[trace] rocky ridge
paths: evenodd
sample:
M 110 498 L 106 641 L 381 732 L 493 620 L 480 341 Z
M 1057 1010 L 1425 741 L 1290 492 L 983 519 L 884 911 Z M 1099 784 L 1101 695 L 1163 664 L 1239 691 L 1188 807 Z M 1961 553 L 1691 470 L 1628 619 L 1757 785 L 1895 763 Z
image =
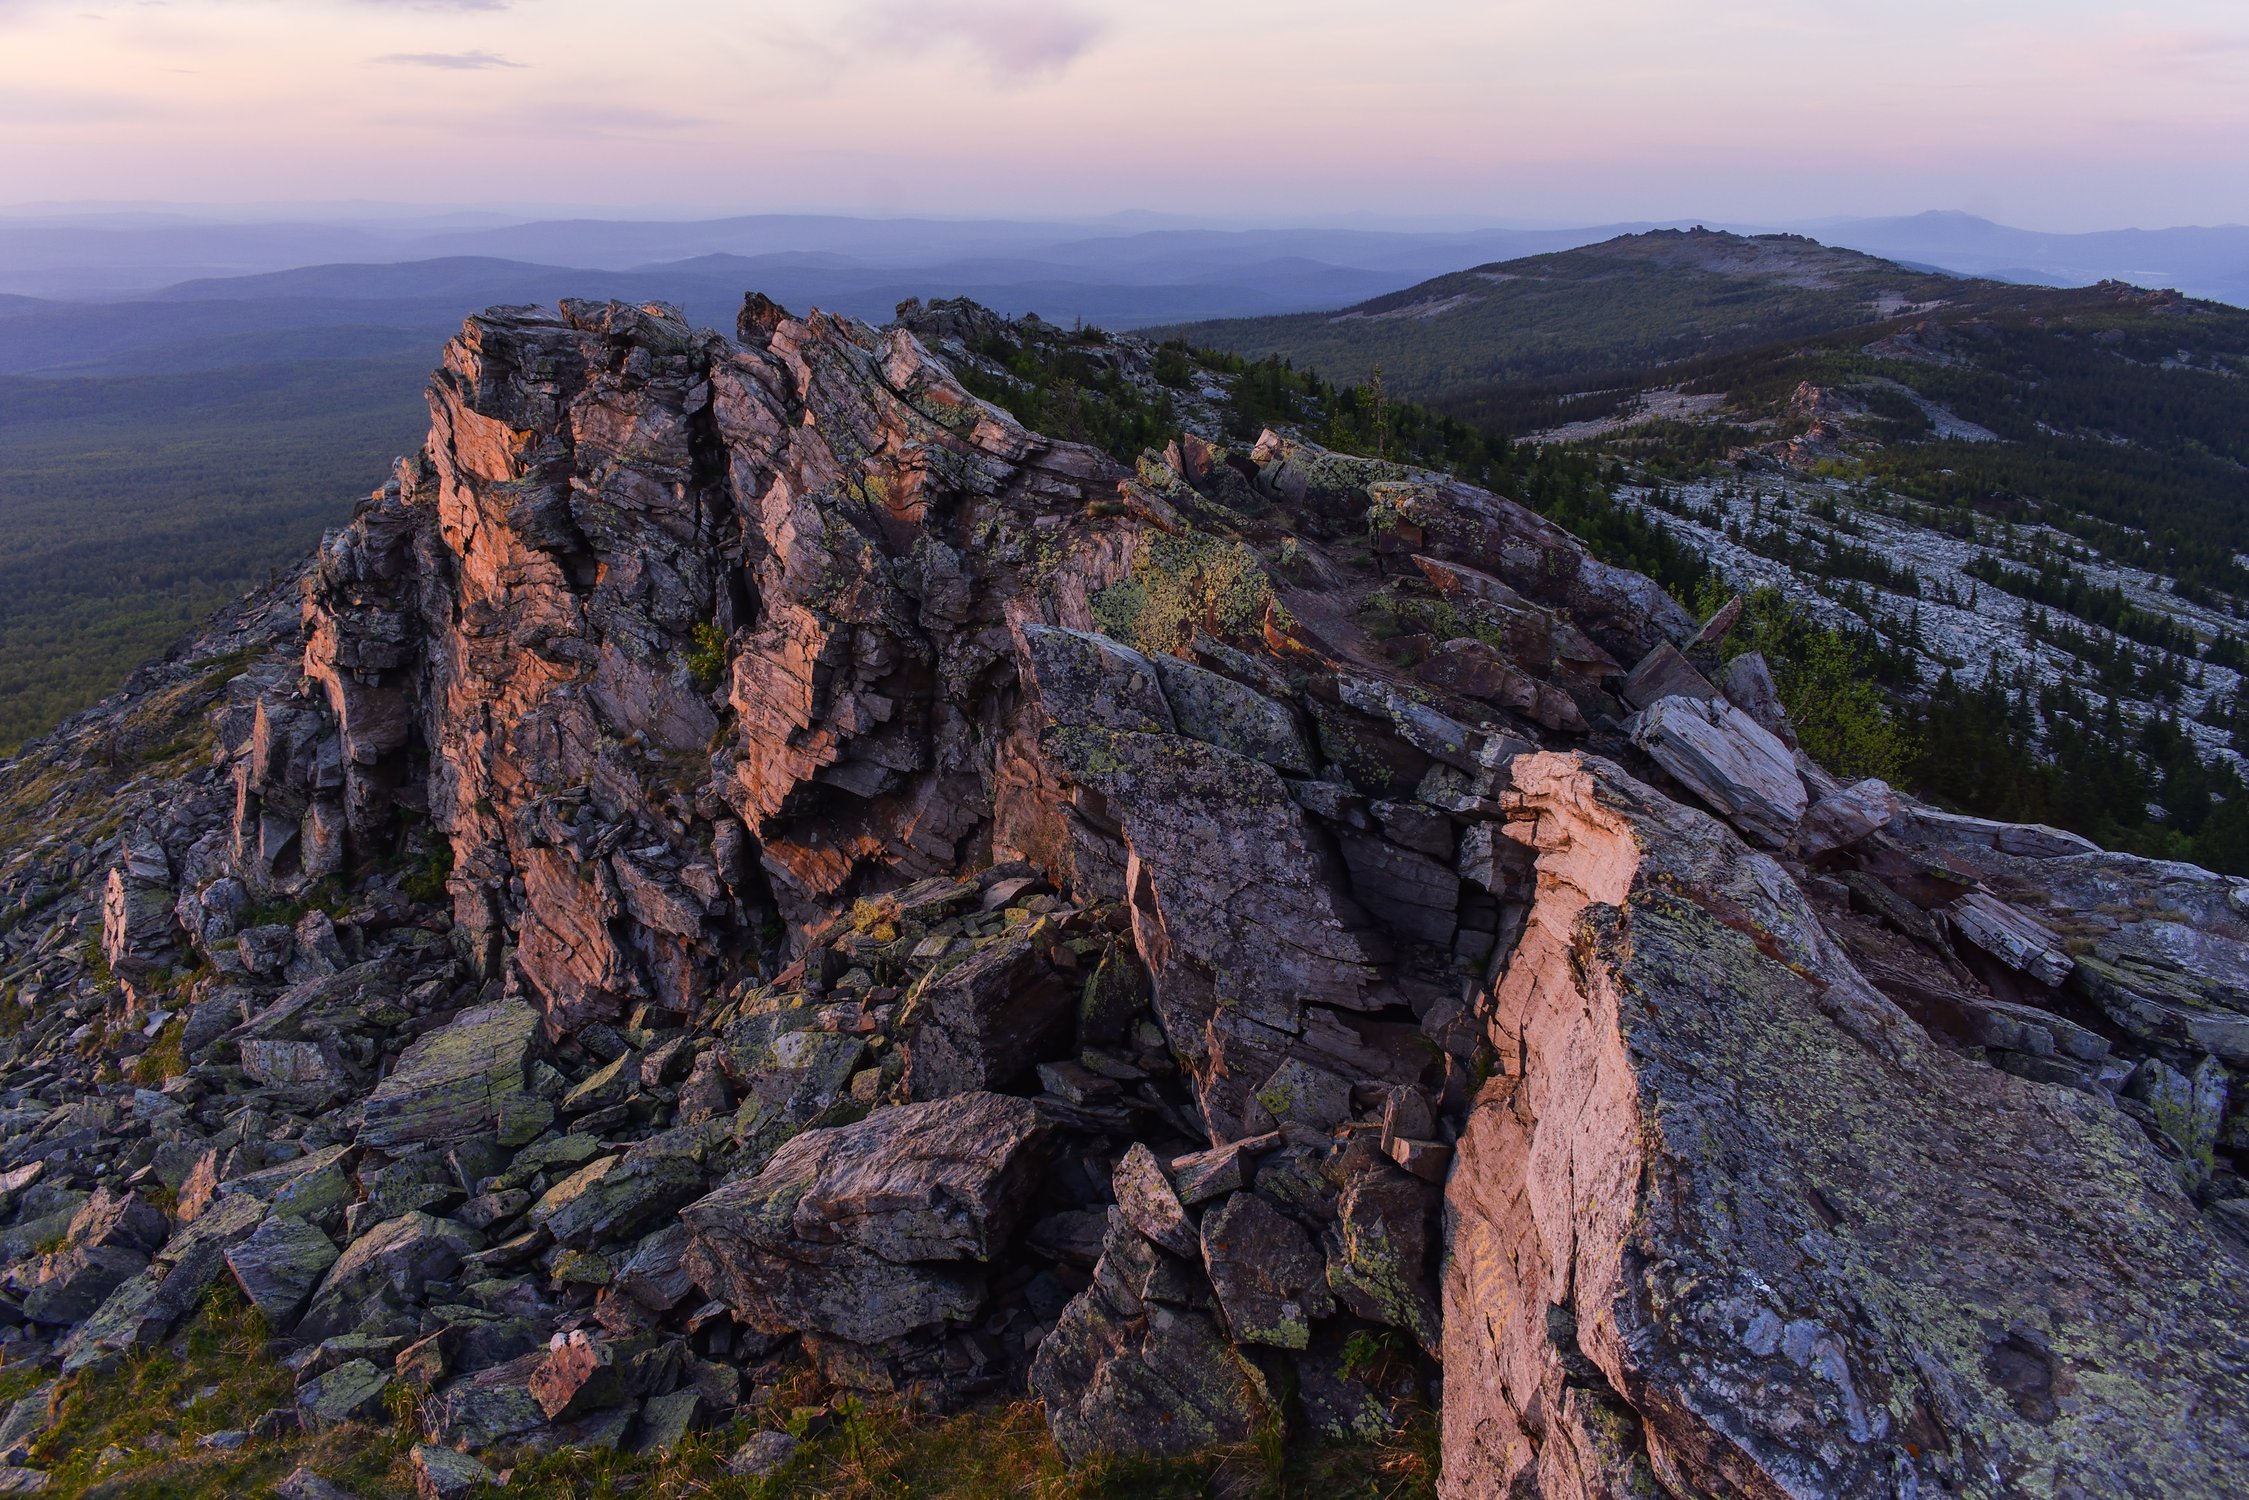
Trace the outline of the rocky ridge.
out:
M 1730 478 L 1625 490 L 1625 500 L 1706 558 L 1732 588 L 1778 588 L 1831 629 L 1873 628 L 1913 650 L 1915 674 L 1927 686 L 1947 674 L 1970 686 L 1994 680 L 2039 688 L 2068 687 L 2097 699 L 2113 699 L 2134 724 L 2166 719 L 2192 740 L 2205 761 L 2244 764 L 2227 725 L 2244 676 L 2217 656 L 2137 642 L 2040 606 L 1980 580 L 1971 568 L 2014 565 L 1995 535 L 1970 540 L 1939 529 L 1918 506 L 1879 503 L 1859 486 L 1773 465 Z M 2221 603 L 2195 603 L 2155 574 L 2104 558 L 2088 545 L 2049 526 L 2023 525 L 2006 529 L 2011 548 L 2048 548 L 2099 589 L 2115 589 L 2148 618 L 2170 622 L 2190 643 L 2240 634 L 2244 621 Z M 1868 548 L 1894 566 L 1904 588 L 1828 579 L 1776 555 L 1791 545 L 1811 554 L 1836 546 Z M 2153 691 L 2056 641 L 2055 616 L 2065 631 L 2087 636 L 2145 674 L 2152 665 L 2167 681 Z
M 1799 752 L 1761 663 L 1715 657 L 1721 634 L 1523 507 L 1460 482 L 1269 433 L 1243 451 L 1196 424 L 1134 467 L 1027 430 L 955 378 L 997 340 L 1053 337 L 958 304 L 908 308 L 885 330 L 750 299 L 732 340 L 650 305 L 496 309 L 469 321 L 431 383 L 432 438 L 304 568 L 6 767 L 0 879 L 0 1352 L 58 1377 L 0 1422 L 15 1487 L 68 1385 L 162 1341 L 223 1281 L 263 1312 L 299 1384 L 267 1430 L 350 1422 L 413 1396 L 425 1488 L 477 1482 L 464 1452 L 666 1444 L 767 1405 L 787 1372 L 936 1408 L 1030 1389 L 1069 1458 L 1246 1442 L 1276 1416 L 1337 1439 L 1375 1439 L 1435 1407 L 1448 1495 L 2228 1495 L 2249 1477 L 2248 1207 L 2249 886 L 1833 781 Z M 1374 594 L 1427 630 L 1378 640 L 1361 623 Z M 1147 381 L 1154 351 L 1119 339 L 1102 356 Z

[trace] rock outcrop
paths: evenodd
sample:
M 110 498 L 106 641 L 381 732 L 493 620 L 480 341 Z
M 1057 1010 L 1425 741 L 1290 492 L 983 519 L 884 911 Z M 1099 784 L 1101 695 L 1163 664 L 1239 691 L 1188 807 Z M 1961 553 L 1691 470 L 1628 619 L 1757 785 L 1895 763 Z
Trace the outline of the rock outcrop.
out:
M 1244 1442 L 1280 1421 L 1363 1442 L 1436 1412 L 1448 1495 L 2213 1495 L 2249 1485 L 2249 1181 L 2249 885 L 1924 807 L 1876 781 L 1840 788 L 1799 752 L 1761 659 L 1722 660 L 1722 634 L 1526 508 L 1458 480 L 1268 431 L 1246 447 L 1133 340 L 1071 347 L 1188 428 L 1135 466 L 1035 433 L 972 393 L 1014 379 L 986 353 L 1069 336 L 944 303 L 883 330 L 751 299 L 732 339 L 659 308 L 573 302 L 471 318 L 431 385 L 432 437 L 284 589 L 247 599 L 114 700 L 0 770 L 0 1352 L 75 1376 L 166 1341 L 224 1276 L 265 1314 L 300 1383 L 283 1421 L 317 1427 L 416 1400 L 418 1485 L 455 1494 L 487 1472 L 458 1451 L 664 1445 L 766 1398 L 788 1371 L 933 1407 L 1032 1390 L 1068 1459 Z
M 1586 1485 L 1589 1470 L 1644 1476 L 1670 1493 L 1787 1494 L 2132 1492 L 2215 1494 L 2210 1475 L 2239 1460 L 2241 1435 L 2220 1425 L 2188 1436 L 2166 1415 L 2191 1408 L 2240 1409 L 2246 1399 L 2240 1297 L 2211 1274 L 2237 1257 L 2124 1115 L 2090 1093 L 2028 1081 L 1937 1044 L 1867 982 L 1778 864 L 1603 761 L 1544 754 L 1516 762 L 1511 825 L 1538 851 L 1539 896 L 1491 1022 L 1522 1068 L 1483 1087 L 1470 1110 L 1447 1194 L 1453 1229 L 1446 1289 L 1446 1491 L 1466 1497 L 1525 1481 Z M 2168 1336 L 2133 1358 L 2118 1331 L 2158 1329 Z M 2115 1248 L 2128 1242 L 2132 1269 L 2120 1277 Z

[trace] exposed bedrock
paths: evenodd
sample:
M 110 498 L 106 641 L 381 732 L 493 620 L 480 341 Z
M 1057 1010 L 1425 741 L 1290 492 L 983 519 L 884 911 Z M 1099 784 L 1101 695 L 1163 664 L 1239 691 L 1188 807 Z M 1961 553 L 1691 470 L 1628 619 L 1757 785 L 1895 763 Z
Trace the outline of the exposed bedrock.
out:
M 1546 753 L 1516 762 L 1509 830 L 1538 850 L 1538 903 L 1488 1016 L 1496 1046 L 1516 1063 L 1477 1094 L 1447 1190 L 1445 1486 L 1448 1495 L 1625 1493 L 1650 1480 L 1668 1493 L 1768 1495 L 2224 1494 L 2236 1486 L 2249 1446 L 2249 1369 L 2238 1260 L 2127 1117 L 2087 1093 L 2030 1082 L 1938 1046 L 1863 979 L 1781 867 L 1705 817 L 1594 758 Z
M 1841 786 L 1799 748 L 1770 673 L 1639 576 L 1601 563 L 1542 515 L 1451 477 L 1329 451 L 1288 430 L 1229 440 L 1222 371 L 1167 385 L 1155 350 L 940 303 L 883 330 L 751 299 L 731 339 L 654 305 L 495 309 L 468 322 L 430 385 L 431 439 L 304 567 L 299 596 L 255 595 L 68 732 L 0 769 L 23 844 L 0 859 L 0 1353 L 80 1373 L 164 1343 L 226 1275 L 265 1315 L 300 1384 L 273 1424 L 346 1422 L 412 1393 L 431 1486 L 474 1479 L 456 1448 L 668 1447 L 800 1380 L 935 1408 L 1034 1393 L 1069 1461 L 1248 1442 L 1280 1423 L 1342 1441 L 1380 1441 L 1435 1413 L 1448 1496 L 2212 1496 L 2249 1491 L 2249 884 L 1925 807 L 1876 780 Z M 996 352 L 1063 349 L 1093 391 L 1129 390 L 1184 429 L 1133 465 L 1035 432 L 973 394 L 1015 379 Z

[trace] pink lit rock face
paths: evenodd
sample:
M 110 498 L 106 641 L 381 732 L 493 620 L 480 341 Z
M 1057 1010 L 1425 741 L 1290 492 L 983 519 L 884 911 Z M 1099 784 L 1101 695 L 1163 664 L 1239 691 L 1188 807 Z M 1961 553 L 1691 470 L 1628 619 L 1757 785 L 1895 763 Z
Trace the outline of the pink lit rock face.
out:
M 988 816 L 980 777 L 1001 731 L 982 681 L 1007 655 L 1031 539 L 1116 487 L 1099 454 L 1039 439 L 974 401 L 907 336 L 831 319 L 777 322 L 741 346 L 692 330 L 660 311 L 569 303 L 562 314 L 472 321 L 431 386 L 432 440 L 426 459 L 402 472 L 398 503 L 420 510 L 448 583 L 408 634 L 423 643 L 422 726 L 433 756 L 431 816 L 454 840 L 458 921 L 488 941 L 504 930 L 557 1035 L 589 1021 L 617 1022 L 643 1002 L 692 1013 L 712 991 L 719 953 L 702 938 L 768 911 L 803 929 L 876 870 L 910 879 L 957 867 Z M 1009 548 L 972 557 L 963 548 L 1002 533 Z M 697 650 L 714 658 L 707 681 L 687 665 Z
M 1578 756 L 1540 755 L 1516 762 L 1513 830 L 1538 851 L 1538 900 L 1490 1015 L 1495 1037 L 1523 1068 L 1482 1088 L 1470 1110 L 1447 1193 L 1452 1235 L 1446 1290 L 1446 1494 L 1502 1494 L 1529 1474 L 1541 1493 L 1813 1493 L 1881 1493 L 1899 1474 L 2001 1494 L 2093 1468 L 2149 1490 L 2207 1493 L 2204 1455 L 2169 1438 L 2159 1413 L 2235 1381 L 2222 1365 L 2241 1344 L 2239 1301 L 2194 1271 L 2215 1250 L 2208 1223 L 2125 1117 L 2086 1093 L 2029 1082 L 1936 1044 L 1864 979 L 1777 862 L 1606 764 Z M 2088 1361 L 2121 1319 L 2200 1328 L 2210 1342 L 2149 1365 L 2123 1390 L 2107 1390 Z M 2128 1224 L 2141 1279 L 2122 1287 L 2103 1264 L 2108 1226 Z M 1970 1451 L 1996 1484 L 1963 1471 Z
M 1243 448 L 1207 398 L 1156 381 L 1156 353 L 939 303 L 882 330 L 750 299 L 732 339 L 661 309 L 575 302 L 471 318 L 431 383 L 432 438 L 286 588 L 245 599 L 94 717 L 0 771 L 41 836 L 0 870 L 1 952 L 29 1019 L 0 1038 L 1 1347 L 93 1371 L 165 1340 L 227 1270 L 305 1352 L 307 1410 L 327 1421 L 411 1383 L 430 1451 L 664 1445 L 803 1369 L 863 1397 L 943 1408 L 1032 1390 L 1068 1460 L 1251 1441 L 1284 1388 L 1307 1429 L 1366 1442 L 1426 1414 L 1441 1427 L 1446 1495 L 2232 1494 L 2249 1485 L 2244 1307 L 2223 1270 L 2244 1254 L 2245 896 L 2237 883 L 1831 783 L 1778 739 L 1778 705 L 1649 580 L 1600 563 L 1542 516 L 1464 483 L 1271 432 Z M 968 393 L 1011 378 L 981 351 L 1076 359 L 1185 428 L 1135 465 L 1034 432 Z M 1384 640 L 1366 628 L 1378 586 L 1436 625 Z M 97 1081 L 112 1061 L 163 1087 Z M 130 746 L 190 745 L 142 767 Z

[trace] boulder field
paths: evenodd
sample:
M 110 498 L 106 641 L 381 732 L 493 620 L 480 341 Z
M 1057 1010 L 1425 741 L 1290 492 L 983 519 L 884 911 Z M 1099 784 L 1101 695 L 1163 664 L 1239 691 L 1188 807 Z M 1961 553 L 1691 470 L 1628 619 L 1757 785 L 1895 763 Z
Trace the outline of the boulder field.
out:
M 1766 665 L 1526 507 L 1444 475 L 1326 450 L 1286 426 L 1230 442 L 1205 396 L 1180 392 L 1178 436 L 1134 465 L 1027 429 L 961 382 L 1004 380 L 1008 342 L 1076 336 L 943 302 L 882 329 L 750 298 L 732 339 L 657 307 L 569 302 L 471 317 L 430 383 L 431 436 L 293 578 L 247 599 L 0 772 L 0 1357 L 74 1375 L 160 1344 L 223 1282 L 263 1311 L 298 1393 L 273 1422 L 318 1428 L 415 1400 L 425 1490 L 463 1493 L 502 1450 L 663 1446 L 760 1403 L 804 1363 L 833 1387 L 938 1409 L 1030 1392 L 1069 1460 L 1247 1442 L 1273 1423 L 1370 1442 L 1434 1410 L 1446 1496 L 2233 1496 L 2249 1478 L 2249 883 L 1927 807 L 1878 782 L 1839 783 L 1799 749 Z M 1169 401 L 1145 344 L 1085 340 L 1106 378 Z M 0 1415 L 7 1485 L 47 1419 L 44 1390 Z

